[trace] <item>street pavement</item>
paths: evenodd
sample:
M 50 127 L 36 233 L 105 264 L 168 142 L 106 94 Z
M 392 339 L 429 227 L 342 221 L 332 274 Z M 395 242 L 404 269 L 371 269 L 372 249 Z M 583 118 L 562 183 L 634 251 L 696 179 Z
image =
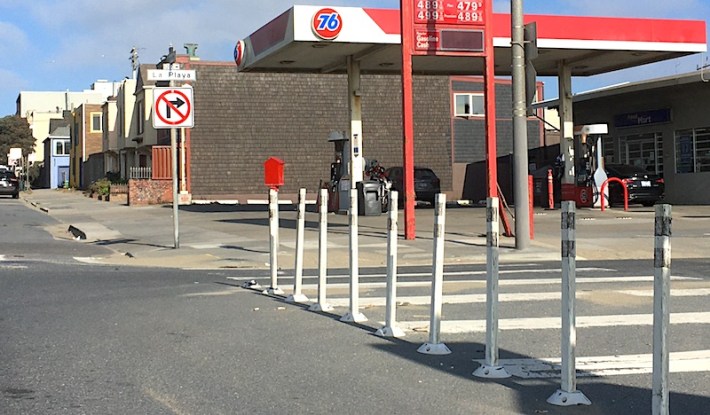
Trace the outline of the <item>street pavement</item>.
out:
M 405 336 L 391 343 L 372 335 L 350 340 L 352 348 L 366 343 L 395 357 L 437 369 L 444 379 L 459 379 L 496 393 L 479 398 L 485 413 L 570 413 L 544 402 L 560 385 L 560 327 L 561 321 L 560 210 L 535 209 L 535 236 L 528 250 L 515 250 L 513 238 L 501 237 L 500 296 L 500 362 L 515 380 L 501 381 L 502 390 L 470 374 L 483 361 L 486 339 L 486 281 L 485 208 L 450 204 L 446 212 L 444 292 L 440 338 L 453 352 L 447 356 L 422 356 L 415 350 L 429 340 L 434 212 L 429 206 L 416 209 L 416 240 L 403 240 L 403 214 L 400 210 L 396 324 Z M 223 278 L 218 297 L 250 292 L 256 296 L 250 311 L 255 316 L 298 312 L 318 298 L 317 262 L 318 214 L 310 208 L 306 216 L 304 271 L 302 290 L 310 302 L 291 305 L 283 299 L 293 292 L 296 230 L 296 211 L 293 205 L 282 205 L 280 215 L 279 287 L 285 291 L 284 296 L 263 296 L 258 293 L 269 284 L 269 243 L 268 212 L 265 205 L 236 206 L 215 204 L 180 207 L 180 248 L 175 250 L 171 206 L 130 207 L 88 198 L 76 191 L 35 190 L 22 196 L 26 203 L 47 213 L 59 223 L 46 229 L 58 239 L 75 239 L 78 233 L 87 236 L 76 243 L 109 248 L 114 254 L 77 258 L 82 262 L 120 266 L 140 266 L 210 270 Z M 632 207 L 629 211 L 582 209 L 577 210 L 577 365 L 578 387 L 592 402 L 592 406 L 576 408 L 575 414 L 650 413 L 650 403 L 654 276 L 653 259 L 654 208 Z M 671 413 L 703 413 L 710 400 L 706 386 L 710 381 L 710 310 L 706 299 L 710 292 L 710 206 L 673 206 L 672 271 L 670 345 Z M 383 327 L 386 316 L 386 215 L 375 217 L 360 217 L 359 254 L 360 272 L 359 309 L 368 320 L 352 325 L 368 335 Z M 334 307 L 332 312 L 312 313 L 293 326 L 330 324 L 349 311 L 348 216 L 329 214 L 329 267 L 326 303 Z M 520 391 L 531 400 L 517 403 L 511 391 Z M 350 347 L 334 339 L 333 346 Z
M 269 248 L 268 207 L 262 204 L 246 205 L 213 204 L 180 206 L 178 217 L 178 248 L 176 248 L 171 205 L 134 207 L 90 198 L 77 191 L 40 189 L 22 193 L 23 200 L 61 222 L 49 230 L 56 238 L 76 238 L 77 234 L 87 237 L 79 242 L 108 247 L 116 254 L 104 257 L 92 257 L 85 260 L 106 264 L 206 269 L 269 269 Z M 577 209 L 577 259 L 653 259 L 654 209 L 638 206 L 626 211 L 620 208 L 608 209 L 603 213 L 598 209 Z M 486 231 L 485 208 L 449 204 L 446 213 L 444 261 L 449 264 L 486 263 Z M 536 208 L 534 214 L 534 238 L 527 249 L 517 251 L 514 238 L 502 236 L 500 242 L 501 263 L 560 259 L 560 211 Z M 673 206 L 673 258 L 706 258 L 710 250 L 710 206 Z M 428 206 L 415 209 L 416 225 L 416 240 L 404 240 L 404 213 L 399 211 L 398 265 L 432 265 L 434 210 Z M 361 217 L 359 221 L 359 265 L 364 268 L 386 265 L 387 215 Z M 348 268 L 349 259 L 348 215 L 329 214 L 328 265 L 332 269 Z M 278 264 L 280 269 L 293 269 L 295 262 L 296 221 L 297 213 L 295 207 L 289 204 L 280 206 L 280 223 Z M 316 268 L 318 263 L 318 214 L 310 204 L 305 219 L 304 268 Z

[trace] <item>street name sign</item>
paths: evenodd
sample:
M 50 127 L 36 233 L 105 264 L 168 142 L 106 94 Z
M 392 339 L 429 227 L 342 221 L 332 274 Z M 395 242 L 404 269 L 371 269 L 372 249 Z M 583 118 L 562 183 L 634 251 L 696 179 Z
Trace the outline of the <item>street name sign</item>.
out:
M 192 128 L 194 125 L 193 90 L 191 87 L 178 87 L 172 88 L 169 87 L 165 88 L 154 88 L 153 117 L 153 127 L 157 129 L 176 128 Z
M 147 73 L 148 80 L 153 81 L 162 81 L 166 80 L 195 81 L 196 79 L 196 70 L 191 70 L 171 69 L 167 70 L 149 69 Z

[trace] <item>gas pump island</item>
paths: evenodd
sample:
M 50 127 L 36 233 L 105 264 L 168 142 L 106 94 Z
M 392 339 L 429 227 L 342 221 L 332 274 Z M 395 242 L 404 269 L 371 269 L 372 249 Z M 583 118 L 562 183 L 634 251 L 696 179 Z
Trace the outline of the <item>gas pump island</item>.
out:
M 354 161 L 361 167 L 362 144 L 367 147 L 367 139 L 398 139 L 398 137 L 382 137 L 373 132 L 370 138 L 362 136 L 360 73 L 379 74 L 400 74 L 411 79 L 412 73 L 424 75 L 479 75 L 487 72 L 486 60 L 494 64 L 496 75 L 511 75 L 511 15 L 492 13 L 492 2 L 456 1 L 423 2 L 412 0 L 401 2 L 402 10 L 358 7 L 293 6 L 236 44 L 233 57 L 239 71 L 306 72 L 325 74 L 346 73 L 348 77 L 349 124 L 337 127 L 359 142 L 359 155 Z M 681 20 L 539 15 L 525 14 L 524 23 L 536 22 L 538 55 L 533 64 L 538 76 L 555 76 L 559 79 L 561 130 L 563 140 L 572 144 L 574 140 L 572 104 L 572 77 L 596 75 L 707 51 L 706 23 L 701 20 Z M 403 166 L 412 168 L 414 131 L 411 117 L 404 120 Z M 563 177 L 564 193 L 573 201 L 577 186 L 573 161 L 567 158 Z M 405 206 L 405 235 L 414 236 L 413 205 L 409 216 Z M 403 108 L 411 108 L 411 90 L 403 90 Z M 495 189 L 495 174 L 489 168 L 488 188 Z M 487 158 L 491 168 L 495 169 L 495 155 L 488 153 Z M 408 192 L 413 192 L 413 182 L 405 183 Z M 485 137 L 471 137 L 471 140 L 483 141 Z M 487 111 L 487 120 L 494 114 Z M 468 9 L 458 13 L 459 7 Z M 488 59 L 480 58 L 487 53 Z
M 573 200 L 578 207 L 597 207 L 601 206 L 599 194 L 600 190 L 607 179 L 604 167 L 602 136 L 608 134 L 608 128 L 606 124 L 593 124 L 575 127 L 572 143 L 562 146 L 562 151 L 556 163 L 562 180 L 562 200 Z M 608 188 L 605 192 L 605 200 L 608 200 Z M 572 171 L 565 170 L 566 166 L 572 166 Z M 568 156 L 572 163 L 566 163 Z

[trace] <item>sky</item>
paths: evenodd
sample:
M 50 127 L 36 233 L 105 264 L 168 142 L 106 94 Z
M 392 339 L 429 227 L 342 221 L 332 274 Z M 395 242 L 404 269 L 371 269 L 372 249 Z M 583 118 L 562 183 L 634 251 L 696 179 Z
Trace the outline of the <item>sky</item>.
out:
M 198 43 L 197 55 L 204 60 L 231 61 L 235 41 L 244 38 L 293 5 L 294 0 L 113 0 L 107 1 L 85 0 L 0 0 L 0 117 L 14 114 L 19 91 L 83 91 L 97 80 L 118 81 L 131 75 L 130 51 L 134 47 L 138 49 L 141 63 L 157 63 L 172 43 L 178 53 L 184 53 L 183 43 Z M 591 1 L 569 0 L 523 0 L 525 13 L 568 15 L 691 19 L 710 20 L 710 0 L 597 0 Z M 574 78 L 573 89 L 577 92 L 630 81 L 637 81 L 693 71 L 707 62 L 705 55 L 695 55 L 670 61 L 588 78 Z M 400 0 L 301 0 L 297 4 L 394 8 L 399 8 Z M 556 79 L 543 77 L 547 98 L 556 97 Z M 494 0 L 495 12 L 510 12 L 510 0 Z

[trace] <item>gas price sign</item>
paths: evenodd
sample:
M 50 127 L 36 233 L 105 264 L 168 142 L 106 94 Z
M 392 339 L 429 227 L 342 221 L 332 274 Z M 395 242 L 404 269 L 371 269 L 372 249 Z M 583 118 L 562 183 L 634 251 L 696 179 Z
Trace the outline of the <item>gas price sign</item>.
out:
M 466 25 L 484 25 L 484 8 L 485 1 L 438 0 L 414 0 L 414 24 L 433 24 Z
M 485 17 L 490 11 L 490 0 L 413 0 L 413 19 L 414 41 L 412 55 L 480 56 L 485 53 L 485 38 L 489 23 Z

